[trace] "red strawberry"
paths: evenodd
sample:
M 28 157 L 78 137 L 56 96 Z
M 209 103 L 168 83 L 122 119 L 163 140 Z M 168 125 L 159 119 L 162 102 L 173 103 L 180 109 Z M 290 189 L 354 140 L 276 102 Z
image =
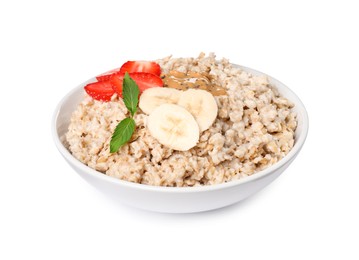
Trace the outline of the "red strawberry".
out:
M 104 101 L 110 101 L 112 96 L 115 92 L 112 85 L 109 81 L 104 81 L 102 82 L 96 82 L 90 83 L 84 87 L 85 91 L 93 98 L 97 100 Z
M 154 74 L 142 72 L 134 72 L 129 74 L 132 79 L 136 82 L 139 88 L 141 93 L 148 88 L 155 87 L 162 87 L 163 85 L 162 79 Z M 122 83 L 124 76 L 124 74 L 113 74 L 110 79 L 110 83 L 113 85 L 114 89 L 118 95 L 122 97 Z
M 119 97 L 122 97 L 122 87 L 124 75 L 124 73 L 120 73 L 122 74 L 115 74 L 111 75 L 110 79 L 109 81 L 112 86 L 113 90 L 113 91 L 117 93 Z
M 116 69 L 111 70 L 97 76 L 96 77 L 97 80 L 100 81 L 105 81 L 109 80 L 112 75 L 113 74 L 120 73 L 120 68 L 116 68 Z
M 124 63 L 120 69 L 120 72 L 124 73 L 127 71 L 128 73 L 137 72 L 143 72 L 155 74 L 155 75 L 160 76 L 161 72 L 161 68 L 160 67 L 157 63 L 153 62 L 145 61 L 126 61 L 128 62 Z
M 150 73 L 140 72 L 132 72 L 134 73 L 130 73 L 130 77 L 136 82 L 140 90 L 140 94 L 141 93 L 145 90 L 152 87 L 163 87 L 163 82 L 161 78 L 160 77 Z

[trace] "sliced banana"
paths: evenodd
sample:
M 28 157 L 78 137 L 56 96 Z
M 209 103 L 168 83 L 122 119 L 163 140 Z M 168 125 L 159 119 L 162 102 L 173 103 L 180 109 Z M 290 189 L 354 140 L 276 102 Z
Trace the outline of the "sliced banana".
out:
M 182 151 L 186 151 L 190 149 L 196 145 L 199 139 L 199 127 L 196 121 L 192 115 L 184 108 L 180 106 L 173 104 L 162 104 L 153 110 L 148 117 L 147 122 L 147 127 L 151 135 L 156 139 L 162 144 L 172 149 Z
M 162 87 L 152 87 L 154 88 L 149 88 L 142 93 L 140 98 L 139 105 L 139 106 L 144 113 L 149 114 L 157 107 L 161 105 L 166 103 L 169 104 L 174 104 L 178 102 L 180 95 L 181 91 L 175 89 Z
M 197 122 L 199 126 L 200 132 L 207 130 L 213 123 L 217 117 L 218 109 L 217 103 L 212 94 L 204 90 L 198 89 L 189 89 L 181 93 L 180 97 L 177 104 L 183 107 L 189 111 L 193 115 Z

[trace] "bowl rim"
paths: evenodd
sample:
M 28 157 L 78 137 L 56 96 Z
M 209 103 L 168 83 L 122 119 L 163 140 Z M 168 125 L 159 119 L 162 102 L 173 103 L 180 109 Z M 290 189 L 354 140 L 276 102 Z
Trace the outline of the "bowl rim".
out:
M 289 92 L 292 96 L 290 100 L 295 104 L 296 110 L 302 115 L 303 125 L 299 137 L 295 141 L 294 145 L 287 155 L 277 162 L 265 169 L 243 178 L 223 183 L 210 185 L 187 187 L 177 187 L 155 186 L 131 182 L 115 178 L 95 170 L 84 164 L 74 157 L 61 141 L 57 131 L 56 125 L 60 110 L 64 102 L 76 92 L 77 92 L 79 88 L 83 88 L 83 83 L 74 88 L 63 97 L 57 105 L 52 116 L 51 125 L 51 130 L 54 141 L 57 148 L 63 157 L 71 164 L 90 175 L 101 180 L 129 188 L 133 188 L 142 190 L 169 193 L 193 193 L 225 189 L 249 182 L 261 179 L 284 166 L 293 159 L 301 149 L 307 137 L 309 126 L 309 120 L 307 111 L 303 103 L 295 93 L 287 86 L 275 78 L 267 74 L 245 66 L 235 64 L 231 64 L 248 72 L 267 76 L 270 79 L 281 85 L 280 88 L 285 89 L 285 92 Z M 89 82 L 94 79 L 90 79 L 85 82 Z

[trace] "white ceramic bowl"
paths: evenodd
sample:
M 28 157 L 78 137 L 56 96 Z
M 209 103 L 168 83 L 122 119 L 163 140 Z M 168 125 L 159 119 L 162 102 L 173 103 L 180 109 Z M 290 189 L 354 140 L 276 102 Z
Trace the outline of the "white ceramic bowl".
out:
M 77 87 L 65 96 L 58 105 L 54 113 L 52 123 L 52 132 L 55 143 L 58 149 L 67 162 L 71 165 L 74 170 L 95 187 L 104 193 L 121 202 L 139 208 L 153 211 L 173 213 L 185 213 L 207 211 L 227 206 L 240 201 L 257 192 L 266 186 L 279 176 L 292 162 L 296 157 L 304 144 L 308 130 L 308 116 L 303 104 L 297 96 L 287 87 L 282 83 L 275 79 L 267 75 L 271 83 L 277 87 L 281 94 L 287 98 L 295 104 L 294 110 L 297 114 L 298 124 L 295 135 L 295 144 L 291 151 L 280 161 L 264 170 L 242 179 L 216 185 L 197 187 L 158 187 L 128 182 L 111 177 L 97 171 L 85 165 L 72 156 L 63 144 L 62 141 L 69 125 L 70 119 L 72 113 L 83 98 L 83 88 L 86 84 L 95 80 L 94 78 L 87 81 Z M 266 74 L 241 66 L 237 66 L 254 75 L 264 75 Z

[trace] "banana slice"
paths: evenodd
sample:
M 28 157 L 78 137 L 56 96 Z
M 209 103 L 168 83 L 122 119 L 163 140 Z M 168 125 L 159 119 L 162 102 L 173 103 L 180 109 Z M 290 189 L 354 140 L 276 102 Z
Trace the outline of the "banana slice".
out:
M 139 105 L 139 106 L 144 113 L 149 114 L 157 107 L 161 105 L 166 103 L 169 104 L 174 104 L 178 102 L 180 95 L 180 91 L 175 89 L 163 87 L 152 87 L 154 88 L 149 88 L 142 93 L 140 98 Z
M 149 116 L 147 120 L 147 127 L 151 135 L 155 138 L 162 144 L 172 149 L 182 151 L 186 151 L 190 149 L 196 145 L 199 139 L 199 127 L 196 121 L 192 115 L 184 108 L 180 106 L 173 104 L 162 104 L 153 110 Z
M 212 125 L 215 120 L 217 116 L 218 111 L 218 107 L 216 102 L 212 94 L 204 90 L 198 89 L 189 89 L 181 93 L 179 100 L 177 104 L 183 107 L 189 111 L 193 115 L 197 122 L 199 126 L 201 132 L 206 130 Z

